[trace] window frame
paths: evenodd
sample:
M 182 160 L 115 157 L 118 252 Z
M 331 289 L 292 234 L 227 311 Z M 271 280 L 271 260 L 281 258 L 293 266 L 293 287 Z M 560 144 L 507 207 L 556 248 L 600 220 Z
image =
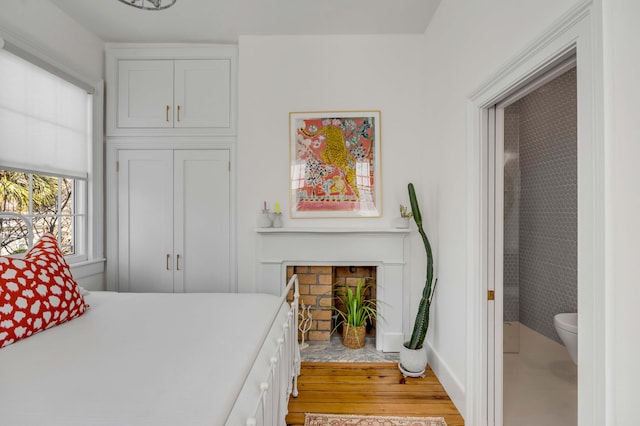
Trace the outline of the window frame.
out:
M 76 251 L 80 250 L 83 255 L 72 255 L 64 257 L 72 268 L 75 278 L 79 279 L 91 277 L 104 273 L 104 239 L 103 230 L 104 226 L 103 177 L 104 170 L 103 163 L 104 95 L 104 80 L 100 78 L 92 78 L 67 66 L 68 58 L 56 56 L 54 52 L 46 51 L 36 47 L 31 43 L 5 30 L 0 27 L 0 47 L 45 70 L 85 90 L 92 97 L 88 101 L 88 118 L 87 163 L 88 172 L 86 180 L 72 177 L 76 182 L 83 181 L 84 189 L 79 191 L 76 187 L 77 199 L 77 206 L 81 206 L 84 220 L 82 225 L 83 235 L 76 240 Z M 26 171 L 37 174 L 48 174 L 35 170 Z

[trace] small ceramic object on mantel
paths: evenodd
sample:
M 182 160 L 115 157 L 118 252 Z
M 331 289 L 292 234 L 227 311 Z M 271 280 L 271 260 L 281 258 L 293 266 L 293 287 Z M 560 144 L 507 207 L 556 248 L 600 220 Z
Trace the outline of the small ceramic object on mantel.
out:
M 400 207 L 400 217 L 395 219 L 395 227 L 398 228 L 408 228 L 409 226 L 410 219 L 411 219 L 413 215 L 411 209 L 401 204 Z
M 273 219 L 272 226 L 275 228 L 280 228 L 283 226 L 282 213 L 280 212 L 275 212 L 277 213 L 273 213 Z
M 261 228 L 267 228 L 272 227 L 273 224 L 270 215 L 270 211 L 267 209 L 263 209 L 258 217 L 257 222 L 257 226 Z
M 409 226 L 410 218 L 408 217 L 399 217 L 394 219 L 394 227 L 397 228 L 401 228 L 405 229 L 410 227 Z

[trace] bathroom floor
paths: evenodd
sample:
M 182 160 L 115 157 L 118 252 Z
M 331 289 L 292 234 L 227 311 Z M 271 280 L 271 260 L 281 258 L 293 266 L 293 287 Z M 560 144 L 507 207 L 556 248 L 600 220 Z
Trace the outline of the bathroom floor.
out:
M 520 353 L 504 353 L 504 426 L 529 426 L 550 425 L 577 426 L 577 367 L 572 361 L 565 347 L 519 323 L 520 331 Z

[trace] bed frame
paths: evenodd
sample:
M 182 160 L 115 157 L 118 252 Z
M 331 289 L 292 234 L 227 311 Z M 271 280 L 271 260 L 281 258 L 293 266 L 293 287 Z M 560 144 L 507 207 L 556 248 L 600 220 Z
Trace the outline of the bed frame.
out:
M 278 340 L 277 348 L 270 360 L 270 367 L 266 377 L 260 384 L 260 397 L 253 416 L 247 419 L 246 426 L 267 426 L 286 425 L 285 417 L 288 412 L 288 403 L 290 394 L 297 398 L 298 393 L 297 384 L 297 378 L 300 373 L 300 354 L 298 342 L 299 295 L 299 286 L 298 277 L 294 273 L 281 296 L 280 305 L 287 303 L 287 297 L 293 287 L 294 291 L 293 296 L 287 316 L 287 320 L 282 326 L 282 333 Z M 273 323 L 275 316 L 272 321 L 272 327 L 278 326 Z

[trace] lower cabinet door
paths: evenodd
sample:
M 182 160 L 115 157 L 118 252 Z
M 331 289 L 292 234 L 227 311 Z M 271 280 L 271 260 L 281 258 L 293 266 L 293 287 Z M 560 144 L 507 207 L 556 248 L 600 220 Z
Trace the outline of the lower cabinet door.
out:
M 121 150 L 118 154 L 119 167 L 118 184 L 118 291 L 143 292 L 231 292 L 230 255 L 230 187 L 229 150 Z
M 229 150 L 176 150 L 174 156 L 174 250 L 176 258 L 174 287 L 177 292 L 230 292 L 230 185 Z
M 173 274 L 173 150 L 121 150 L 118 154 L 119 167 L 118 176 L 118 290 L 134 292 L 174 292 Z

